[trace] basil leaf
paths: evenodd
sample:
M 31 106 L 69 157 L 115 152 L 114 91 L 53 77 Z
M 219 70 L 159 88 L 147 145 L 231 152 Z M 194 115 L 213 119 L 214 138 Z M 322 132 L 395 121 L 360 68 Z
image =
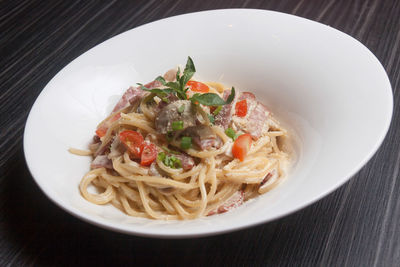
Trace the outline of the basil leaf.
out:
M 187 62 L 185 68 L 183 72 L 183 76 L 180 78 L 179 83 L 180 81 L 180 86 L 182 89 L 182 91 L 185 87 L 187 83 L 193 76 L 196 71 L 193 61 L 190 57 L 188 57 Z
M 168 82 L 164 85 L 168 87 L 169 87 L 169 88 L 174 90 L 175 91 L 180 91 L 180 88 L 178 83 L 174 82 Z
M 225 105 L 226 103 L 220 96 L 214 93 L 209 93 L 201 94 L 197 93 L 193 95 L 190 100 L 194 103 L 198 102 L 199 103 L 208 106 L 216 106 Z
M 219 106 L 229 104 L 232 102 L 235 96 L 235 90 L 232 86 L 231 93 L 227 99 L 227 101 L 223 100 L 220 96 L 214 93 L 209 93 L 201 94 L 197 93 L 192 96 L 190 100 L 194 103 L 198 102 L 199 103 L 208 106 Z
M 180 77 L 180 69 L 179 66 L 176 74 L 176 81 L 179 81 Z
M 161 76 L 159 76 L 154 80 L 156 80 L 162 83 L 162 85 L 165 85 L 166 83 L 165 79 Z
M 166 96 L 168 94 L 173 92 L 173 90 L 169 88 L 163 89 L 156 88 L 150 89 L 145 87 L 143 84 L 137 83 L 140 87 L 142 90 L 157 94 L 159 96 Z
M 187 99 L 185 92 L 181 89 L 179 83 L 175 82 L 169 82 L 164 85 L 168 87 L 171 89 L 175 92 L 176 92 L 177 95 L 180 99 L 185 100 Z
M 145 87 L 141 84 L 138 85 L 140 85 L 142 90 L 148 91 L 157 94 L 161 96 L 165 95 L 165 93 L 172 93 L 172 92 L 176 94 L 179 99 L 186 100 L 187 98 L 186 93 L 187 89 L 185 89 L 187 82 L 191 79 L 195 72 L 195 67 L 193 61 L 189 56 L 182 76 L 181 78 L 180 75 L 180 71 L 179 67 L 176 76 L 177 81 L 175 82 L 166 82 L 164 78 L 162 76 L 158 76 L 155 80 L 156 80 L 160 82 L 165 86 L 169 88 L 165 89 L 158 89 L 160 88 L 150 89 Z
M 235 96 L 235 91 L 234 87 L 232 87 L 231 92 L 231 93 L 228 97 L 226 101 L 227 104 L 229 104 L 234 100 Z

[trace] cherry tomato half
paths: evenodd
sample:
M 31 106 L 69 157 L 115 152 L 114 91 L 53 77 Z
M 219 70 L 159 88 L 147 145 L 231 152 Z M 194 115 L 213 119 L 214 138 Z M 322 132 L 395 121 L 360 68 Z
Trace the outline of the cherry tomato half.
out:
M 141 160 L 140 164 L 144 166 L 148 166 L 156 159 L 157 155 L 157 148 L 154 144 L 150 143 L 151 144 L 145 143 L 144 143 L 142 152 L 141 156 Z
M 205 84 L 200 82 L 194 81 L 188 81 L 187 84 L 190 88 L 192 91 L 202 93 L 208 93 L 209 91 L 209 87 Z
M 120 141 L 122 142 L 134 158 L 140 158 L 142 153 L 143 148 L 144 140 L 143 136 L 139 133 L 135 131 L 129 130 L 125 130 L 119 134 Z
M 109 127 L 112 123 L 113 122 L 117 120 L 121 117 L 120 113 L 117 113 L 112 117 L 105 121 L 97 128 L 96 133 L 99 137 L 101 137 L 105 136 Z

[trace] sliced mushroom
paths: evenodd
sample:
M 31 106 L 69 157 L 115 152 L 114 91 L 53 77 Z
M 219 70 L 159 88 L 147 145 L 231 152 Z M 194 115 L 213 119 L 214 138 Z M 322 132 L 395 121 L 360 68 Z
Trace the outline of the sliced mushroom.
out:
M 173 131 L 172 127 L 172 123 L 178 121 L 183 121 L 183 129 L 182 130 L 188 127 L 196 125 L 196 108 L 190 101 L 186 100 L 179 100 L 171 103 L 164 107 L 155 118 L 155 123 L 156 129 L 159 133 L 164 134 L 169 133 L 167 132 Z
M 108 154 L 108 158 L 111 159 L 121 156 L 126 150 L 125 146 L 122 144 L 118 136 L 119 135 L 115 136 L 110 146 L 110 153 Z
M 200 149 L 205 150 L 209 149 L 213 147 L 217 148 L 221 146 L 221 141 L 210 127 L 205 125 L 199 125 L 197 126 L 189 127 L 181 134 L 184 136 L 191 136 L 193 141 Z
M 175 155 L 176 159 L 177 157 L 181 162 L 181 164 L 184 171 L 190 170 L 194 167 L 195 163 L 194 158 L 186 154 L 182 153 L 183 154 Z

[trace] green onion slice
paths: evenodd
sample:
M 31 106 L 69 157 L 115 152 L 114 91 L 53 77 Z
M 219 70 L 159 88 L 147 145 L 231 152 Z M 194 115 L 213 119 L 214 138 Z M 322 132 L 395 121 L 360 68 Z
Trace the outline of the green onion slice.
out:
M 236 133 L 232 128 L 228 128 L 225 130 L 225 134 L 229 137 L 233 139 L 231 140 L 235 140 L 237 137 Z
M 172 123 L 172 129 L 175 131 L 182 130 L 183 128 L 183 121 L 175 121 L 173 122 Z
M 215 116 L 218 115 L 222 108 L 222 106 L 218 106 L 214 111 L 213 113 Z
M 182 149 L 187 149 L 191 148 L 192 144 L 192 138 L 190 137 L 182 137 L 180 146 L 181 146 Z

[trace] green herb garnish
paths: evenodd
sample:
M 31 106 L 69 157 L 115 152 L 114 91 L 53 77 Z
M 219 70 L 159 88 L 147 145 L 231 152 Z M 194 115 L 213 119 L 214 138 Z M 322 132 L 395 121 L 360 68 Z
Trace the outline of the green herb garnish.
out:
M 161 99 L 166 97 L 169 94 L 173 92 L 172 89 L 168 88 L 164 89 L 155 88 L 151 89 L 147 88 L 142 84 L 141 83 L 137 83 L 137 85 L 139 85 L 142 90 L 150 92 L 156 95 L 161 98 Z
M 181 160 L 172 155 L 167 155 L 163 163 L 167 166 L 172 168 L 176 169 L 181 167 Z
M 232 86 L 231 93 L 226 101 L 221 98 L 220 96 L 214 93 L 207 93 L 201 94 L 197 93 L 193 95 L 190 99 L 193 103 L 197 103 L 195 102 L 208 106 L 219 106 L 229 104 L 232 102 L 235 96 L 235 90 Z
M 209 114 L 207 114 L 210 121 L 210 123 L 214 124 L 215 122 L 215 117 L 213 115 Z
M 180 147 L 181 145 L 181 148 L 186 150 L 187 149 L 191 148 L 192 144 L 192 139 L 193 138 L 189 137 L 184 136 L 183 138 L 182 136 Z
M 175 131 L 182 130 L 183 128 L 183 121 L 173 121 L 171 125 L 173 130 Z
M 181 77 L 179 67 L 176 76 L 176 82 L 167 82 L 162 76 L 158 76 L 155 80 L 159 81 L 163 85 L 168 88 L 162 89 L 157 88 L 151 89 L 147 88 L 141 84 L 138 83 L 142 90 L 148 91 L 158 96 L 162 99 L 168 94 L 172 93 L 176 95 L 179 99 L 183 100 L 187 100 L 186 92 L 190 89 L 187 86 L 187 82 L 191 79 L 196 71 L 193 61 L 189 56 L 187 62 Z M 231 103 L 235 96 L 235 90 L 232 86 L 231 93 L 226 101 L 221 98 L 218 94 L 212 93 L 199 94 L 199 93 L 194 94 L 190 99 L 194 104 L 200 103 L 200 104 L 208 106 L 219 106 Z
M 163 152 L 159 152 L 157 157 L 163 164 L 171 168 L 178 169 L 176 168 L 181 168 L 182 165 L 181 160 L 176 157 L 172 155 L 167 155 Z
M 218 106 L 214 111 L 213 114 L 214 116 L 218 115 L 222 108 L 222 106 Z
M 227 128 L 225 131 L 225 134 L 229 137 L 233 139 L 231 140 L 236 140 L 237 136 L 238 137 L 235 131 L 231 128 Z
M 159 160 L 163 162 L 164 162 L 165 158 L 166 158 L 166 154 L 164 152 L 160 152 L 160 154 L 159 152 L 157 156 L 158 160 Z

